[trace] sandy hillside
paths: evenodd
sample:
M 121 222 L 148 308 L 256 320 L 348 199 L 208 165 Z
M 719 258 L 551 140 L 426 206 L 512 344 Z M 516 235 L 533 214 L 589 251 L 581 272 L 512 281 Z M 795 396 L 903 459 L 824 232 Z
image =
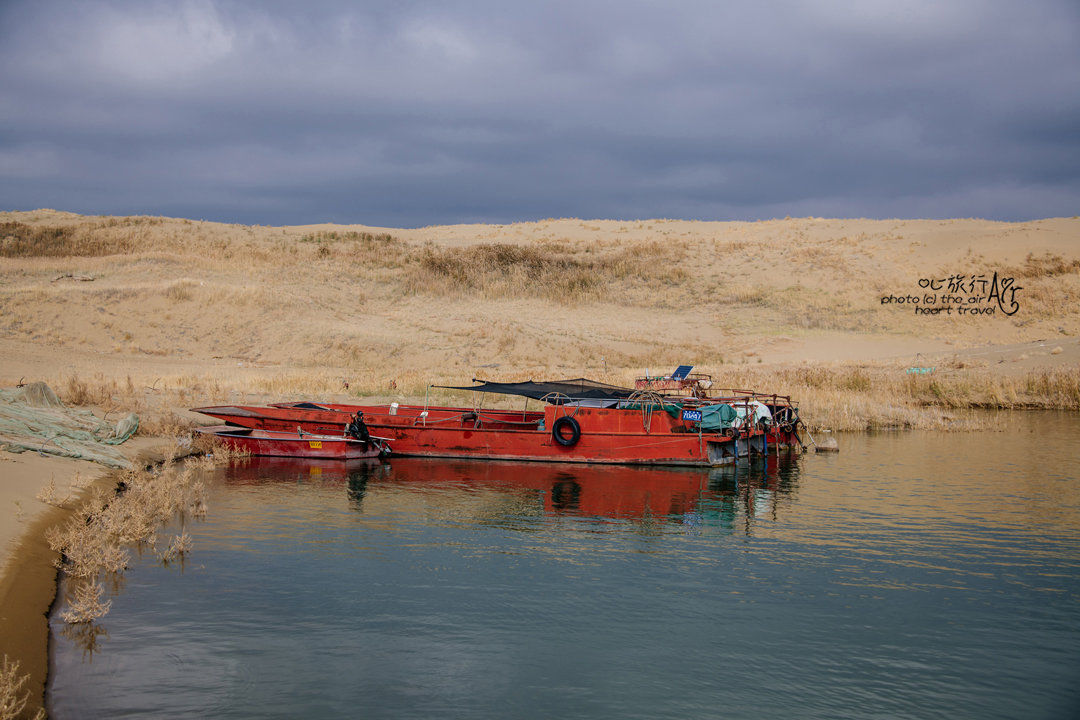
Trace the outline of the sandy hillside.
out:
M 69 376 L 131 378 L 136 385 L 159 386 L 194 379 L 210 393 L 240 390 L 288 393 L 354 391 L 369 393 L 418 392 L 430 381 L 586 375 L 623 379 L 689 362 L 713 374 L 738 365 L 914 358 L 915 353 L 946 355 L 996 345 L 1048 342 L 1046 364 L 1076 360 L 1070 343 L 1080 332 L 1080 219 L 1052 219 L 1028 222 L 791 219 L 752 223 L 550 220 L 532 223 L 394 229 L 357 226 L 260 227 L 141 217 L 90 217 L 44 210 L 0 214 L 0 384 L 10 384 L 24 377 L 62 384 Z M 951 275 L 989 279 L 1012 277 L 1018 311 L 1010 316 L 917 316 L 912 305 L 880 304 L 883 296 L 923 296 L 920 280 L 946 281 Z

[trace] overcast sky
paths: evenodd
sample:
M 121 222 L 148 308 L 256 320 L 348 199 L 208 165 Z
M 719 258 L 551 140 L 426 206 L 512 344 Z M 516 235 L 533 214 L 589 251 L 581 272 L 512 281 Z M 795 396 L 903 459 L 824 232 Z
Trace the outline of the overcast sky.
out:
M 261 224 L 348 222 L 407 227 L 456 222 L 504 222 L 552 217 L 742 219 L 800 216 L 1031 218 L 1080 214 L 1080 3 L 1075 0 L 885 0 L 782 2 L 428 2 L 408 0 L 349 2 L 190 1 L 186 2 L 0 2 L 0 209 L 54 208 L 94 214 L 157 214 Z

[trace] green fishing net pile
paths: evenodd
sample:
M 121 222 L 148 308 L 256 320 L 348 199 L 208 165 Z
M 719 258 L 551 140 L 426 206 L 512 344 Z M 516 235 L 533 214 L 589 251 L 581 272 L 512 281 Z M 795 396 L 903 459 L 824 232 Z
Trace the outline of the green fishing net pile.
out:
M 31 451 L 65 457 L 83 459 L 118 468 L 131 468 L 131 462 L 115 447 L 128 439 L 138 430 L 139 418 L 134 412 L 121 419 L 115 426 L 96 416 L 91 411 L 65 407 L 53 391 L 44 383 L 38 382 L 11 389 L 0 389 L 0 449 L 16 453 Z

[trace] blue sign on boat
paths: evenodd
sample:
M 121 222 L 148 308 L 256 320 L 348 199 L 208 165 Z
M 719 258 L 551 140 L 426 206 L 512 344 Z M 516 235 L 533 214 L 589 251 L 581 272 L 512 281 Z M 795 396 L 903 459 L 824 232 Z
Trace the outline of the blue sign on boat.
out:
M 702 418 L 702 412 L 699 410 L 683 410 L 682 415 L 682 419 L 685 421 L 689 421 L 700 422 Z

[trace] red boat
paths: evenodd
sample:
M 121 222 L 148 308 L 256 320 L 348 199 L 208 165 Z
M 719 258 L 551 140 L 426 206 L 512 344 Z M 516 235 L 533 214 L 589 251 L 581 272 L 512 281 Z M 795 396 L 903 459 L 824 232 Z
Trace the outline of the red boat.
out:
M 372 438 L 366 442 L 351 437 L 317 434 L 297 429 L 290 431 L 256 429 L 231 425 L 195 428 L 198 432 L 219 438 L 225 445 L 234 450 L 258 456 L 344 460 L 380 457 L 389 453 L 389 447 L 382 438 Z
M 579 463 L 611 463 L 708 466 L 726 465 L 751 455 L 763 455 L 771 449 L 757 406 L 763 403 L 745 398 L 732 399 L 734 419 L 724 429 L 705 429 L 701 412 L 719 404 L 713 399 L 682 399 L 680 403 L 654 395 L 580 379 L 550 383 L 488 383 L 461 389 L 517 395 L 546 401 L 543 410 L 487 410 L 476 408 L 412 406 L 396 404 L 369 406 L 334 404 L 294 403 L 265 406 L 222 406 L 192 409 L 238 426 L 269 430 L 302 428 L 307 432 L 341 435 L 356 413 L 362 413 L 364 425 L 392 442 L 395 455 L 516 460 L 538 460 Z

